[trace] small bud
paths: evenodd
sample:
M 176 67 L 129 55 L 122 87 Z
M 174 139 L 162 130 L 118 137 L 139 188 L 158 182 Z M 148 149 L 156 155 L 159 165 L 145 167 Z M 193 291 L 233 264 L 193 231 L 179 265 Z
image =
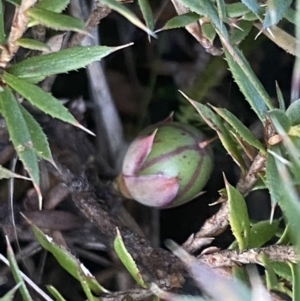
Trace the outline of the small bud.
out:
M 191 200 L 201 193 L 211 174 L 213 163 L 212 153 L 209 146 L 206 142 L 204 135 L 194 127 L 174 122 L 166 122 L 157 124 L 146 129 L 135 139 L 129 147 L 124 159 L 122 172 L 118 179 L 118 183 L 119 189 L 124 196 L 129 197 L 145 205 L 154 207 L 163 208 L 174 207 L 185 203 Z

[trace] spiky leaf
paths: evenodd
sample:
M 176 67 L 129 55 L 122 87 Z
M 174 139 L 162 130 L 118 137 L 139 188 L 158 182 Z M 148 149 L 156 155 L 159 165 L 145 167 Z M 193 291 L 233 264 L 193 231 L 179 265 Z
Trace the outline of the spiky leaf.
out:
M 6 122 L 10 138 L 19 157 L 29 174 L 35 184 L 39 187 L 39 173 L 37 157 L 31 139 L 29 130 L 26 122 L 21 111 L 20 106 L 14 96 L 11 90 L 6 86 L 0 94 L 0 110 Z
M 146 32 L 148 34 L 154 37 L 156 37 L 156 36 L 152 31 L 151 29 L 150 29 L 146 26 L 126 7 L 118 2 L 114 0 L 101 0 L 101 3 L 106 5 L 113 10 L 114 10 L 125 17 L 129 21 L 136 26 L 140 28 Z
M 35 83 L 42 80 L 46 77 L 56 74 L 63 73 L 85 67 L 95 61 L 99 61 L 106 56 L 115 51 L 132 44 L 116 47 L 99 46 L 83 47 L 76 47 L 62 50 L 58 52 L 43 55 L 30 58 L 12 66 L 8 70 L 8 72 L 20 78 L 23 78 L 30 82 Z
M 224 175 L 224 179 L 228 198 L 229 206 L 229 221 L 233 234 L 237 240 L 240 251 L 244 250 L 248 245 L 250 238 L 250 223 L 246 205 L 245 201 L 243 197 L 239 191 L 228 183 Z
M 53 163 L 54 162 L 52 157 L 50 148 L 48 143 L 47 138 L 39 124 L 36 121 L 32 116 L 24 107 L 20 106 L 21 111 L 28 128 L 33 146 L 38 156 L 44 159 Z
M 35 85 L 29 83 L 11 74 L 4 72 L 3 77 L 4 81 L 13 89 L 22 96 L 35 106 L 44 112 L 55 118 L 57 118 L 65 122 L 69 123 L 82 129 L 89 132 L 89 131 L 79 124 L 77 121 L 61 103 L 49 93 L 47 93 L 39 87 Z
M 141 274 L 134 260 L 131 255 L 127 250 L 121 235 L 118 229 L 116 229 L 117 234 L 115 239 L 114 242 L 114 248 L 119 258 L 133 278 L 141 287 L 146 288 L 147 288 L 147 286 L 143 279 Z
M 71 0 L 41 0 L 36 3 L 35 7 L 38 8 L 54 12 L 59 13 L 60 13 L 66 8 L 70 1 Z
M 26 13 L 34 22 L 45 26 L 56 30 L 65 31 L 72 31 L 84 33 L 85 31 L 85 26 L 82 20 L 66 15 L 61 14 L 46 10 L 34 7 L 33 7 L 26 11 Z
M 275 25 L 283 18 L 285 14 L 287 9 L 289 8 L 293 1 L 291 0 L 284 0 L 286 1 L 278 0 L 268 0 L 266 14 L 263 23 L 263 28 L 265 29 L 274 25 Z

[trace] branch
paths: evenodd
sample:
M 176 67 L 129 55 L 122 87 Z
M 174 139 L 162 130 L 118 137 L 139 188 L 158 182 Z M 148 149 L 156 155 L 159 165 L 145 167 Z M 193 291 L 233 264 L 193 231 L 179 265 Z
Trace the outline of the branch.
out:
M 238 264 L 261 264 L 261 255 L 263 254 L 267 255 L 270 260 L 276 262 L 289 262 L 296 263 L 299 259 L 299 257 L 292 246 L 276 245 L 272 245 L 267 247 L 261 248 L 250 249 L 240 253 L 234 250 L 226 250 L 209 254 L 198 255 L 198 258 L 201 263 L 204 263 L 214 268 L 227 267 L 232 267 Z

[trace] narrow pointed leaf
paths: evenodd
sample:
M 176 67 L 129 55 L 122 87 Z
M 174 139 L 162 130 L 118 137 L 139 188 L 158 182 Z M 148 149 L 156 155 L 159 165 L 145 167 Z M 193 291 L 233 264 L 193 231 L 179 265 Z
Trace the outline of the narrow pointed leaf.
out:
M 30 178 L 22 176 L 22 175 L 17 174 L 13 172 L 8 169 L 7 169 L 0 165 L 0 179 L 1 179 L 18 178 L 26 180 L 30 180 Z
M 266 243 L 273 237 L 274 237 L 277 231 L 279 224 L 279 220 L 275 220 L 271 224 L 269 220 L 266 221 L 260 221 L 251 226 L 250 233 L 250 237 L 249 241 L 248 248 L 258 248 L 262 246 Z
M 141 274 L 134 260 L 131 255 L 127 250 L 121 235 L 117 227 L 117 235 L 114 241 L 114 248 L 119 258 L 133 278 L 141 287 L 146 288 L 147 288 L 147 286 L 143 279 Z
M 211 1 L 203 1 L 202 4 L 206 12 L 206 15 L 210 18 L 211 22 L 215 27 L 222 35 L 226 40 L 228 37 L 228 32 L 223 22 L 224 21 L 220 19 L 219 16 L 218 12 L 214 5 L 213 5 Z
M 156 38 L 156 36 L 152 31 L 151 29 L 150 29 L 146 26 L 126 7 L 118 2 L 114 0 L 101 0 L 101 3 L 106 5 L 113 10 L 114 10 L 120 14 L 133 24 L 138 27 L 145 31 L 148 34 Z
M 49 51 L 49 49 L 50 49 L 48 45 L 39 41 L 32 39 L 26 38 L 22 38 L 18 40 L 17 40 L 16 44 L 17 44 L 22 47 L 28 49 L 42 51 Z
M 279 124 L 286 133 L 289 132 L 289 131 L 291 127 L 291 123 L 288 117 L 287 118 L 287 114 L 283 112 L 284 111 L 277 109 L 276 109 L 269 111 L 267 114 L 271 121 L 272 121 L 275 119 L 278 124 L 279 122 Z
M 32 104 L 44 112 L 55 118 L 57 118 L 65 122 L 69 123 L 86 131 L 89 131 L 82 126 L 81 126 L 69 111 L 55 98 L 51 94 L 47 93 L 43 90 L 37 86 L 29 83 L 14 76 L 6 72 L 3 74 L 3 78 L 8 85 Z
M 33 7 L 26 11 L 27 15 L 34 21 L 40 24 L 53 29 L 63 31 L 73 31 L 78 32 L 85 33 L 85 26 L 82 20 L 66 15 L 61 14 L 42 9 L 34 7 Z
M 257 2 L 256 0 L 241 0 L 241 2 L 247 6 L 253 13 L 257 14 L 259 11 L 260 7 Z
M 240 51 L 236 47 L 234 53 L 229 53 L 226 49 L 225 53 L 226 59 L 233 77 L 248 102 L 259 118 L 262 122 L 265 118 L 264 115 L 267 110 L 267 106 L 266 104 L 270 105 L 270 99 L 266 92 L 260 83 L 247 62 L 243 60 L 243 69 L 233 57 L 237 51 L 241 55 L 242 55 Z M 252 81 L 251 79 L 249 76 L 252 76 Z
M 6 235 L 7 252 L 7 256 L 12 274 L 17 284 L 21 283 L 19 289 L 21 294 L 23 298 L 23 300 L 29 301 L 33 301 L 31 297 L 23 279 L 19 268 L 15 257 L 14 253 L 7 236 Z
M 272 262 L 272 266 L 276 274 L 280 277 L 285 279 L 290 282 L 292 282 L 292 274 L 291 269 L 288 263 L 284 262 Z
M 293 1 L 291 0 L 284 0 L 286 1 L 278 0 L 268 0 L 266 14 L 263 23 L 263 28 L 265 29 L 274 25 L 275 25 L 283 18 L 285 14 L 287 9 L 289 8 Z
M 216 36 L 216 32 L 213 26 L 209 23 L 203 23 L 201 27 L 203 35 L 211 42 L 213 42 Z
M 39 0 L 35 5 L 36 8 L 42 9 L 58 13 L 60 13 L 66 8 L 70 1 L 71 0 Z
M 224 0 L 216 0 L 217 8 L 218 15 L 220 20 L 223 22 L 225 21 L 227 17 L 226 14 L 226 6 Z
M 56 74 L 63 73 L 85 67 L 95 61 L 99 61 L 106 56 L 117 50 L 118 50 L 133 44 L 127 44 L 127 45 L 116 47 L 99 46 L 83 47 L 76 47 L 62 50 L 58 52 L 43 55 L 30 58 L 19 63 L 9 68 L 8 72 L 33 83 L 40 81 L 46 77 Z
M 241 251 L 248 247 L 248 245 L 250 238 L 250 223 L 246 205 L 245 201 L 243 197 L 239 191 L 228 183 L 224 175 L 224 179 L 228 198 L 229 206 L 229 221 L 233 234 L 238 242 L 239 250 Z
M 290 264 L 292 272 L 293 279 L 292 283 L 293 283 L 292 293 L 293 292 L 292 300 L 294 300 L 295 301 L 300 299 L 300 285 L 299 287 L 300 279 L 300 267 L 299 263 L 295 264 Z
M 240 2 L 235 3 L 227 4 L 226 7 L 227 16 L 230 18 L 235 18 L 242 17 L 247 13 L 250 11 L 248 7 L 244 4 Z
M 299 99 L 295 101 L 287 108 L 286 114 L 288 117 L 292 125 L 299 125 L 300 123 L 300 99 Z
M 145 21 L 148 28 L 152 31 L 153 31 L 154 27 L 154 23 L 153 14 L 151 8 L 151 7 L 148 0 L 138 0 L 139 5 Z
M 201 2 L 197 2 L 193 0 L 178 0 L 180 3 L 191 11 L 196 13 L 201 16 L 207 15 L 206 14 L 205 9 L 203 7 Z
M 18 284 L 13 288 L 9 291 L 3 296 L 0 299 L 0 301 L 12 301 L 14 300 L 14 296 L 18 288 L 20 287 L 21 283 Z
M 86 282 L 91 290 L 95 293 L 98 294 L 102 292 L 107 293 L 109 292 L 99 284 L 95 278 L 79 260 L 66 249 L 59 245 L 54 242 L 52 238 L 44 233 L 29 220 L 25 217 L 26 220 L 29 224 L 36 238 L 43 248 L 51 253 L 56 259 L 61 266 L 62 267 L 75 278 L 81 282 Z
M 229 111 L 226 109 L 212 107 L 224 120 L 230 124 L 238 135 L 245 141 L 249 144 L 261 151 L 261 152 L 266 153 L 265 149 L 261 143 L 244 124 L 234 115 Z
M 261 263 L 265 268 L 265 274 L 267 287 L 269 290 L 274 289 L 277 287 L 278 283 L 278 279 L 276 274 L 272 265 L 272 263 L 268 257 L 268 256 L 263 253 L 259 255 L 259 258 Z
M 55 287 L 51 285 L 48 285 L 46 286 L 48 290 L 54 297 L 56 301 L 66 301 L 66 300 Z
M 238 44 L 246 38 L 250 32 L 253 26 L 253 23 L 245 20 L 241 20 L 240 22 L 239 20 L 238 27 L 240 28 L 233 28 L 232 32 L 231 30 L 230 41 L 232 45 L 236 45 Z
M 279 175 L 278 174 L 274 156 L 270 153 L 268 153 L 266 164 L 266 181 L 267 185 L 273 204 L 277 204 L 278 202 L 282 197 L 282 191 L 280 185 L 278 185 L 278 181 L 280 181 Z M 277 146 L 273 146 L 275 147 L 271 147 L 271 149 L 277 150 Z
M 4 88 L 2 92 L 0 92 L 0 110 L 6 122 L 10 138 L 19 157 L 29 174 L 31 178 L 36 185 L 39 185 L 39 175 L 38 162 L 37 158 L 31 139 L 28 127 L 21 112 L 20 107 L 12 92 L 9 88 Z
M 238 165 L 241 168 L 242 172 L 245 172 L 245 163 L 240 151 L 237 147 L 237 143 L 235 142 L 227 128 L 223 124 L 219 116 L 206 106 L 191 99 L 181 92 L 181 93 L 192 105 L 196 109 L 199 114 L 210 127 L 215 130 L 219 137 L 225 149 L 226 149 L 233 159 Z
M 4 44 L 5 42 L 6 37 L 4 29 L 5 28 L 4 25 L 4 3 L 2 0 L 0 3 L 0 44 Z
M 30 133 L 32 143 L 35 150 L 38 156 L 52 163 L 54 163 L 51 153 L 47 138 L 39 124 L 36 121 L 32 116 L 24 107 L 20 106 L 21 111 Z
M 298 227 L 299 221 L 300 212 L 299 201 L 299 196 L 295 188 L 287 167 L 286 165 L 275 157 L 275 161 L 277 169 L 277 176 L 278 178 L 277 185 L 280 186 L 282 193 L 282 197 L 277 200 L 283 212 L 286 219 L 290 226 L 289 230 L 292 243 L 295 247 L 296 252 L 300 252 L 300 240 Z
M 197 13 L 191 12 L 186 13 L 181 15 L 178 15 L 174 17 L 167 21 L 165 25 L 160 29 L 155 32 L 157 32 L 165 30 L 180 28 L 182 28 L 188 25 L 198 21 L 200 18 L 200 17 Z
M 276 80 L 276 92 L 279 105 L 279 109 L 284 111 L 286 110 L 285 105 L 285 104 L 282 92 Z

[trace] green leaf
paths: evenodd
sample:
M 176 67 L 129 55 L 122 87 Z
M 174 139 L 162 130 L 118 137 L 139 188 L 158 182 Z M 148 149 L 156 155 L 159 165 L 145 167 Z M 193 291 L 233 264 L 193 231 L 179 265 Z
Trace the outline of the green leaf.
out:
M 293 8 L 289 7 L 286 11 L 284 15 L 284 18 L 290 22 L 290 23 L 295 24 L 296 22 L 295 23 L 296 17 L 296 12 Z
M 276 80 L 276 92 L 279 105 L 279 109 L 284 111 L 286 110 L 285 105 L 285 104 L 284 100 L 283 95 L 279 86 Z
M 228 37 L 228 32 L 223 22 L 224 21 L 219 18 L 219 15 L 217 10 L 214 6 L 211 1 L 202 1 L 203 8 L 205 9 L 206 13 L 206 15 L 210 18 L 211 22 L 214 26 L 222 35 L 226 40 Z
M 287 167 L 284 162 L 283 162 L 277 157 L 275 157 L 275 161 L 277 170 L 277 180 L 278 178 L 277 184 L 282 193 L 282 197 L 277 200 L 283 212 L 288 224 L 290 225 L 290 233 L 291 241 L 295 247 L 295 251 L 299 253 L 300 249 L 300 238 L 298 228 L 300 212 L 299 201 L 299 196 L 295 188 Z
M 32 7 L 26 11 L 26 14 L 35 22 L 42 25 L 56 30 L 65 31 L 73 31 L 77 32 L 86 33 L 85 28 L 85 26 L 82 20 L 66 15 L 61 14 L 46 10 L 34 7 Z
M 300 99 L 299 99 L 295 101 L 287 108 L 286 113 L 286 114 L 290 121 L 292 125 L 299 125 L 300 123 Z
M 300 285 L 299 287 L 300 279 L 300 267 L 299 263 L 295 264 L 291 264 L 291 267 L 293 279 L 292 284 L 293 282 L 293 290 L 292 288 L 293 295 L 292 300 L 300 300 Z
M 256 0 L 241 0 L 241 2 L 245 4 L 253 13 L 257 14 L 259 11 L 260 7 L 257 2 Z
M 17 7 L 19 7 L 21 4 L 21 0 L 5 0 L 8 2 Z
M 281 152 L 285 155 L 283 156 L 286 157 L 292 162 L 289 162 L 289 169 L 293 175 L 294 177 L 293 181 L 297 183 L 300 183 L 300 163 L 299 150 L 299 146 L 300 138 L 299 140 L 300 132 L 299 126 L 294 126 L 289 129 L 289 133 L 284 129 L 282 125 L 276 117 L 277 116 L 273 116 L 271 121 L 274 126 L 275 129 L 279 135 L 282 140 L 283 144 L 285 148 L 283 151 L 281 148 Z
M 75 278 L 83 285 L 84 281 L 88 285 L 89 289 L 93 291 L 95 294 L 99 294 L 103 292 L 108 294 L 108 291 L 99 284 L 95 278 L 80 261 L 65 248 L 55 243 L 52 238 L 44 233 L 29 220 L 25 217 L 26 220 L 29 224 L 36 238 L 43 248 L 51 253 L 56 259 L 62 268 L 63 268 Z
M 66 301 L 60 293 L 55 287 L 51 285 L 48 285 L 46 286 L 48 290 L 57 301 Z
M 32 116 L 24 107 L 20 106 L 21 111 L 25 121 L 29 130 L 32 143 L 35 150 L 38 156 L 50 162 L 55 165 L 47 139 L 47 138 L 39 124 L 36 121 Z
M 284 262 L 272 262 L 272 266 L 276 274 L 280 277 L 287 280 L 287 281 L 292 282 L 292 274 L 291 269 L 288 263 Z
M 216 32 L 214 28 L 211 24 L 212 23 L 203 23 L 201 27 L 203 35 L 211 42 L 213 42 L 216 36 Z
M 12 301 L 14 300 L 14 296 L 18 288 L 20 287 L 21 283 L 18 284 L 9 291 L 3 296 L 0 299 L 0 301 Z
M 270 290 L 274 289 L 277 287 L 278 283 L 278 279 L 272 265 L 272 263 L 268 257 L 268 256 L 263 253 L 259 255 L 259 260 L 264 267 L 265 268 L 265 272 L 267 288 Z
M 203 7 L 201 2 L 192 0 L 178 0 L 179 4 L 180 3 L 191 11 L 196 13 L 201 16 L 206 15 L 205 9 Z
M 99 46 L 83 47 L 76 47 L 62 50 L 58 52 L 38 56 L 30 58 L 12 66 L 6 71 L 18 77 L 23 78 L 30 82 L 35 83 L 49 76 L 56 74 L 63 73 L 85 67 L 95 61 L 98 61 L 113 52 L 133 44 L 127 44 L 127 45 L 116 47 Z
M 212 107 L 226 122 L 230 124 L 238 135 L 245 141 L 249 144 L 256 148 L 263 153 L 266 153 L 266 151 L 262 144 L 259 141 L 245 125 L 234 115 L 229 111 L 227 109 L 217 108 L 212 106 Z
M 259 81 L 251 68 L 240 51 L 234 46 L 230 47 L 228 43 L 226 47 L 227 47 L 233 50 L 230 54 L 229 51 L 225 50 L 225 55 L 232 75 L 246 99 L 261 121 L 265 119 L 264 115 L 267 110 L 267 105 L 272 109 L 270 98 L 265 90 Z M 240 60 L 236 61 L 239 56 Z
M 148 28 L 149 28 L 152 32 L 154 28 L 154 22 L 153 15 L 150 4 L 149 4 L 148 0 L 138 0 L 139 5 L 145 21 Z
M 57 118 L 63 121 L 71 124 L 87 132 L 92 133 L 86 129 L 81 125 L 78 122 L 60 102 L 50 94 L 41 89 L 40 87 L 33 85 L 6 72 L 4 72 L 3 77 L 4 80 L 9 86 L 26 99 L 32 104 L 47 114 L 55 118 Z
M 148 34 L 156 38 L 156 36 L 152 31 L 151 29 L 150 29 L 141 22 L 128 8 L 114 0 L 101 0 L 101 2 L 101 3 L 106 5 L 113 10 L 114 10 L 120 14 L 124 17 L 134 25 L 140 28 L 146 32 Z
M 244 160 L 242 157 L 241 153 L 227 128 L 223 124 L 219 116 L 213 112 L 210 108 L 200 103 L 194 101 L 188 97 L 182 92 L 180 92 L 191 104 L 208 125 L 214 130 L 216 131 L 224 147 L 228 152 L 241 169 L 244 174 L 246 168 Z
M 284 16 L 286 11 L 291 5 L 293 1 L 291 0 L 284 0 L 286 1 L 278 0 L 268 0 L 267 5 L 266 14 L 263 23 L 263 28 L 265 29 L 272 26 L 277 24 Z
M 35 5 L 36 8 L 42 9 L 58 13 L 61 13 L 68 5 L 70 1 L 71 0 L 39 0 Z
M 39 187 L 39 175 L 38 162 L 35 150 L 34 150 L 30 135 L 29 130 L 22 114 L 20 107 L 11 90 L 6 86 L 0 94 L 0 110 L 6 122 L 10 138 L 19 157 L 29 174 L 34 183 Z
M 22 296 L 23 300 L 30 301 L 32 301 L 32 299 L 26 286 L 24 281 L 23 280 L 21 273 L 16 260 L 14 253 L 7 236 L 6 235 L 7 251 L 7 256 L 9 263 L 11 272 L 16 283 L 19 284 L 20 282 L 20 286 L 19 289 Z
M 233 28 L 233 29 L 230 36 L 230 41 L 232 45 L 234 45 L 238 44 L 246 38 L 250 32 L 253 26 L 253 23 L 245 20 L 241 20 L 240 22 L 239 20 L 238 27 L 240 28 Z
M 241 251 L 248 247 L 249 242 L 250 238 L 250 223 L 246 205 L 244 198 L 238 190 L 228 183 L 228 182 L 224 174 L 224 180 L 228 198 L 229 206 L 229 221 L 233 234 L 238 242 L 239 250 Z
M 280 185 L 278 185 L 278 181 L 280 181 L 280 179 L 278 174 L 274 156 L 270 153 L 269 152 L 267 156 L 266 167 L 266 182 L 273 204 L 277 204 L 279 200 L 283 197 L 282 191 Z M 270 149 L 275 151 L 277 148 L 277 146 L 271 146 Z
M 278 228 L 279 224 L 279 220 L 272 221 L 272 223 L 271 224 L 269 220 L 267 221 L 260 221 L 252 225 L 250 231 L 250 237 L 249 241 L 248 248 L 258 248 L 262 246 L 267 242 L 273 237 L 274 237 Z
M 26 38 L 22 38 L 18 40 L 17 39 L 16 44 L 24 48 L 30 49 L 32 50 L 45 51 L 49 51 L 50 49 L 48 45 L 39 41 L 32 39 Z
M 160 29 L 155 32 L 157 32 L 165 30 L 180 28 L 184 27 L 188 25 L 198 21 L 200 18 L 200 17 L 197 13 L 191 12 L 186 13 L 181 15 L 178 15 L 174 17 L 167 21 L 165 25 Z
M 7 169 L 0 165 L 0 179 L 18 178 L 20 179 L 29 180 L 30 180 L 30 178 L 17 174 L 13 172 L 8 169 Z
M 238 3 L 234 3 L 228 4 L 226 6 L 227 16 L 230 18 L 237 18 L 242 17 L 247 13 L 250 11 L 248 7 L 244 4 L 240 2 L 236 2 Z
M 5 28 L 4 25 L 4 8 L 3 6 L 4 4 L 2 0 L 0 3 L 0 44 L 5 44 L 6 37 L 4 29 Z
M 226 13 L 227 13 L 226 10 L 226 6 L 224 0 L 216 0 L 218 16 L 219 18 L 222 22 L 226 21 L 227 18 Z
M 280 125 L 286 133 L 289 132 L 289 131 L 291 127 L 291 123 L 286 113 L 279 109 L 276 109 L 269 111 L 267 114 L 273 124 L 273 120 L 275 119 Z
M 134 260 L 129 252 L 128 252 L 124 243 L 121 235 L 118 229 L 118 228 L 116 229 L 117 235 L 114 241 L 114 249 L 118 256 L 121 261 L 134 279 L 141 287 L 146 288 L 147 288 L 147 286 L 143 279 L 141 274 Z

